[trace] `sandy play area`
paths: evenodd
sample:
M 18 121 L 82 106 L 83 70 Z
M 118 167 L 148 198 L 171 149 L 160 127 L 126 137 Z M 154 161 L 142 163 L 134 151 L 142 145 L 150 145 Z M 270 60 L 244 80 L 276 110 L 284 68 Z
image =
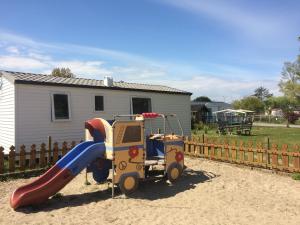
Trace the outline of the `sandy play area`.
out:
M 293 181 L 290 177 L 273 174 L 266 172 L 237 167 L 232 165 L 200 159 L 187 159 L 186 164 L 188 168 L 178 183 L 172 186 L 164 181 L 156 182 L 145 182 L 141 184 L 139 190 L 130 199 L 120 194 L 114 199 L 110 199 L 110 192 L 105 184 L 98 185 L 94 182 L 88 186 L 84 185 L 84 173 L 78 176 L 60 192 L 62 195 L 48 201 L 44 204 L 34 208 L 29 207 L 17 212 L 11 209 L 9 205 L 9 194 L 17 187 L 31 180 L 23 179 L 0 183 L 0 224 L 118 224 L 122 225 L 129 224 L 177 224 L 208 224 L 212 225 L 221 224 L 233 225 L 238 224 L 270 224 L 274 225 L 279 224 L 287 225 L 300 224 L 300 181 Z

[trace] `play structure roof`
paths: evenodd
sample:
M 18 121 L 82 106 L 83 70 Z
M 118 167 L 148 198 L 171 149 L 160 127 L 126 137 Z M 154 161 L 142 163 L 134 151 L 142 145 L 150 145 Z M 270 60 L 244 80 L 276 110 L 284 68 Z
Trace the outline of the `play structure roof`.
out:
M 222 110 L 214 112 L 215 113 L 241 113 L 245 114 L 250 113 L 254 113 L 254 111 L 241 109 L 236 110 L 232 109 L 224 109 L 226 110 Z

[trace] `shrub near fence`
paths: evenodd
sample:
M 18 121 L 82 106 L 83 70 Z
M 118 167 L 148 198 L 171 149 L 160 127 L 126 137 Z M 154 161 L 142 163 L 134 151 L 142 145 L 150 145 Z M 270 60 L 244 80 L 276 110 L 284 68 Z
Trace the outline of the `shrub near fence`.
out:
M 8 155 L 4 155 L 4 148 L 0 146 L 0 174 L 6 174 L 18 172 L 23 172 L 29 170 L 41 169 L 45 168 L 54 164 L 71 149 L 76 145 L 76 142 L 74 141 L 69 144 L 67 142 L 63 142 L 60 146 L 56 141 L 52 146 L 50 137 L 49 142 L 47 147 L 45 143 L 43 143 L 37 148 L 35 144 L 30 146 L 30 151 L 26 151 L 26 148 L 23 144 L 17 154 L 14 146 L 11 146 Z
M 184 151 L 186 155 L 210 159 L 214 160 L 240 164 L 255 167 L 259 167 L 269 169 L 278 170 L 286 172 L 300 172 L 300 149 L 299 145 L 295 145 L 291 150 L 288 149 L 288 145 L 284 145 L 280 148 L 274 143 L 270 149 L 265 148 L 262 143 L 257 143 L 255 146 L 252 141 L 245 143 L 242 141 L 238 142 L 234 141 L 231 143 L 225 142 L 221 143 L 217 143 L 216 139 L 209 139 L 205 138 L 201 139 L 191 138 L 193 139 L 187 138 L 185 140 Z

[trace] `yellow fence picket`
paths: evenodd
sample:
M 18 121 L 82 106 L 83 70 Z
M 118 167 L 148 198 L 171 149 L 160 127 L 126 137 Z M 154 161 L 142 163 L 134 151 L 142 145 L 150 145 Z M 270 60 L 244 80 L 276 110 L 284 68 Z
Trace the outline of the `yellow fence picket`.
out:
M 278 168 L 278 146 L 275 144 L 273 144 L 272 147 L 272 168 Z
M 300 151 L 299 153 L 300 149 L 300 146 L 296 145 L 294 146 L 293 159 L 293 167 L 295 172 L 300 172 Z
M 40 152 L 39 165 L 41 168 L 46 166 L 46 144 L 44 143 L 42 143 L 40 148 Z
M 238 162 L 240 163 L 244 163 L 245 159 L 245 153 L 244 142 L 242 141 L 240 141 L 239 150 L 239 158 Z
M 3 153 L 4 149 L 1 145 L 0 147 L 0 174 L 4 173 L 4 151 Z
M 63 142 L 62 149 L 62 156 L 64 156 L 67 152 L 68 151 L 67 142 Z
M 13 146 L 10 147 L 9 158 L 9 172 L 14 172 L 15 170 L 15 158 L 16 154 L 15 151 L 15 147 Z
M 21 145 L 19 155 L 19 166 L 21 171 L 24 171 L 26 166 L 26 156 L 25 145 Z
M 30 163 L 30 168 L 33 169 L 35 168 L 36 164 L 36 146 L 34 143 L 31 147 L 30 156 L 30 161 L 29 165 Z
M 288 170 L 289 168 L 289 157 L 287 153 L 288 151 L 288 146 L 289 145 L 285 144 L 283 145 L 282 146 L 282 165 L 284 170 Z
M 53 163 L 56 163 L 58 160 L 59 151 L 58 144 L 57 142 L 54 143 L 53 152 Z

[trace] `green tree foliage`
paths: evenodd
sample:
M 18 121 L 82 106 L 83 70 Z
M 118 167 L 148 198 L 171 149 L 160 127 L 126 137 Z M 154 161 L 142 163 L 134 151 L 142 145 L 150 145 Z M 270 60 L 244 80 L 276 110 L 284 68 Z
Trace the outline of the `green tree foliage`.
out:
M 281 92 L 283 92 L 285 96 L 289 98 L 293 101 L 297 101 L 299 105 L 300 103 L 300 55 L 298 55 L 298 59 L 294 62 L 293 63 L 289 62 L 284 63 L 284 68 L 283 66 L 281 81 L 280 79 L 279 85 Z M 298 37 L 299 42 L 300 41 L 300 37 Z
M 212 102 L 210 98 L 206 96 L 200 96 L 196 98 L 192 101 L 197 102 Z
M 300 102 L 300 62 L 299 60 L 293 63 L 289 62 L 284 63 L 284 66 L 282 72 L 282 76 L 279 85 L 281 92 L 283 92 L 285 96 L 293 100 Z
M 273 96 L 272 92 L 271 94 L 270 91 L 268 89 L 262 86 L 261 86 L 257 88 L 256 88 L 254 92 L 254 95 L 252 96 L 256 96 L 258 98 L 262 101 L 264 101 Z
M 235 109 L 244 109 L 254 111 L 257 113 L 261 113 L 264 112 L 264 105 L 263 101 L 258 98 L 259 97 L 254 96 L 250 96 L 248 97 L 244 97 L 244 98 L 239 100 L 235 100 L 232 104 Z
M 283 112 L 284 116 L 287 121 L 287 128 L 289 125 L 289 123 L 293 123 L 298 119 L 297 115 L 294 114 L 293 110 L 297 104 L 297 101 L 290 98 L 286 96 L 281 96 L 277 97 L 270 97 L 266 102 L 267 107 L 270 109 L 276 108 L 280 108 Z
M 54 76 L 58 77 L 71 78 L 75 78 L 75 76 L 71 71 L 69 68 L 54 68 L 52 71 L 51 75 Z

